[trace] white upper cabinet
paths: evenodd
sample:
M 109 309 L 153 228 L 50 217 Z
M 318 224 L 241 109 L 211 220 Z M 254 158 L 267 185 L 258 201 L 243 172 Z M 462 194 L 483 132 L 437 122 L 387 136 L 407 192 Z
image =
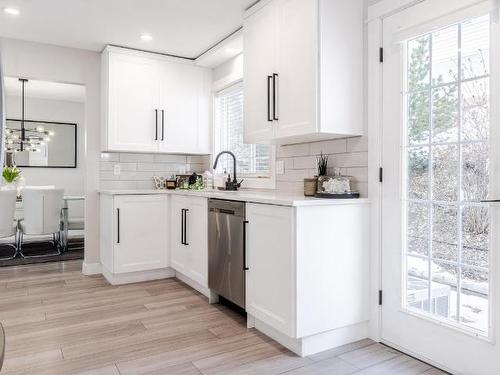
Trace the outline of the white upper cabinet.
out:
M 211 76 L 210 70 L 195 66 L 191 61 L 108 46 L 102 53 L 103 79 L 103 147 L 103 151 L 121 151 L 146 152 L 205 154 L 210 152 L 210 88 L 209 84 Z
M 108 59 L 109 73 L 108 100 L 107 137 L 108 141 L 107 149 L 117 151 L 142 151 L 153 152 L 157 150 L 158 144 L 155 140 L 157 139 L 157 127 L 154 110 L 158 108 L 159 92 L 158 77 L 159 67 L 156 61 L 142 58 L 137 56 L 121 54 L 111 54 Z
M 244 43 L 245 140 L 249 142 L 268 143 L 289 143 L 359 135 L 363 135 L 363 0 L 344 1 L 336 0 L 264 0 L 252 7 L 246 14 L 243 31 Z
M 253 16 L 245 20 L 244 29 L 244 129 L 245 141 L 250 144 L 271 139 L 274 134 L 274 127 L 271 110 L 271 96 L 272 74 L 275 70 L 275 44 L 274 40 L 275 34 L 275 25 L 274 21 L 276 8 L 275 4 L 271 3 Z

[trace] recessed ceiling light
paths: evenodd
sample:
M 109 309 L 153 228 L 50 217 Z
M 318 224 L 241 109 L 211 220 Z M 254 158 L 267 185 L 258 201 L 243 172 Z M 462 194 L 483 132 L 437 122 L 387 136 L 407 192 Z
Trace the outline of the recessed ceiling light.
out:
M 153 39 L 151 35 L 149 34 L 142 34 L 140 37 L 142 41 L 151 41 Z
M 18 9 L 10 7 L 6 7 L 5 9 L 4 7 L 4 13 L 11 15 L 19 15 L 19 13 L 20 13 Z

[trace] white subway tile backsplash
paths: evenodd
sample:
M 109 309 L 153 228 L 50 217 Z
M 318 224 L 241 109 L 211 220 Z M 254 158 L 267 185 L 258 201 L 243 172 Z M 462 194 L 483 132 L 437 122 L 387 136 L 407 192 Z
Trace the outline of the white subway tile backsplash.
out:
M 154 162 L 157 163 L 187 163 L 187 159 L 188 157 L 184 155 L 177 155 L 161 154 L 157 154 L 159 155 L 154 155 Z
M 362 167 L 367 166 L 367 162 L 368 154 L 367 152 L 361 152 L 357 153 L 348 153 L 331 155 L 329 156 L 328 165 L 331 167 L 341 167 L 345 168 L 354 167 Z
M 147 154 L 127 153 L 121 153 L 120 152 L 119 157 L 120 162 L 153 162 L 154 158 L 152 154 Z
M 203 156 L 195 155 L 191 156 L 181 155 L 166 155 L 126 153 L 101 153 L 100 172 L 101 189 L 131 189 L 154 188 L 153 175 L 168 177 L 177 174 L 181 171 L 201 173 L 208 169 L 209 161 L 209 156 Z M 121 171 L 119 175 L 114 175 L 113 171 L 115 165 L 119 165 Z
M 116 165 L 118 165 L 119 166 L 121 171 L 133 171 L 137 170 L 137 163 L 125 163 L 119 162 L 121 163 L 112 163 L 113 167 Z
M 106 162 L 118 162 L 119 160 L 119 155 L 121 154 L 113 153 L 101 153 L 101 161 Z
M 278 152 L 277 150 L 278 157 L 282 158 L 283 157 L 289 157 L 306 156 L 310 154 L 310 145 L 309 143 L 306 143 L 302 144 L 297 144 L 281 146 L 278 146 Z
M 368 139 L 365 135 L 360 137 L 356 137 L 348 138 L 347 141 L 347 152 L 367 152 L 368 150 Z
M 360 191 L 361 195 L 367 197 L 367 167 L 368 163 L 367 142 L 367 137 L 355 137 L 300 144 L 282 146 L 278 148 L 278 160 L 283 160 L 285 164 L 285 174 L 281 175 L 277 175 L 277 189 L 287 192 L 303 192 L 303 178 L 312 177 L 317 174 L 317 170 L 316 166 L 317 156 L 321 153 L 328 155 L 328 173 L 332 175 L 336 169 L 343 175 L 349 175 L 354 176 L 353 189 Z
M 315 169 L 316 167 L 317 160 L 315 156 L 302 156 L 304 157 L 299 157 L 293 158 L 293 169 Z
M 318 142 L 314 142 L 310 144 L 310 155 L 320 155 L 321 153 L 326 154 L 332 154 L 345 153 L 347 150 L 347 139 L 334 139 L 336 140 L 331 140 Z
M 367 137 L 354 137 L 316 142 L 281 146 L 277 146 L 277 159 L 283 161 L 285 174 L 276 175 L 276 186 L 279 191 L 299 193 L 303 191 L 303 179 L 315 176 L 317 172 L 316 164 L 317 156 L 322 152 L 329 157 L 329 166 L 328 173 L 332 174 L 335 169 L 339 169 L 341 174 L 354 176 L 353 189 L 360 191 L 361 195 L 366 197 L 368 188 L 367 179 L 368 152 Z M 181 171 L 201 173 L 207 170 L 211 170 L 210 161 L 210 156 L 188 155 L 148 154 L 119 153 L 102 153 L 100 167 L 101 181 L 101 189 L 146 189 L 154 188 L 153 175 L 168 177 L 177 174 Z M 121 175 L 113 176 L 113 168 L 117 163 L 121 168 Z

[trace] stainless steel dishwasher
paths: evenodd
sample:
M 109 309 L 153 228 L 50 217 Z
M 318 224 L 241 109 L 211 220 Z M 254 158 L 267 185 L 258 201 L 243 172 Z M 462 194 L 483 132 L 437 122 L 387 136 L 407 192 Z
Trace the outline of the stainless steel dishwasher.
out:
M 245 239 L 245 203 L 243 202 L 214 199 L 209 199 L 208 204 L 208 218 L 209 278 L 208 283 L 211 290 L 226 299 L 242 308 L 245 308 L 245 272 L 246 268 Z

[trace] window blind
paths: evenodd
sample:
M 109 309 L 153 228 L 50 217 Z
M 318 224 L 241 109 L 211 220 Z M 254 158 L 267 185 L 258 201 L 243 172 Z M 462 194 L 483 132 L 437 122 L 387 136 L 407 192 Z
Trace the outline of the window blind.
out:
M 215 99 L 215 129 L 216 133 L 214 145 L 216 153 L 225 150 L 233 152 L 237 159 L 237 172 L 238 176 L 254 177 L 270 177 L 271 173 L 271 147 L 267 145 L 244 144 L 243 139 L 243 84 L 239 82 L 217 93 Z M 232 173 L 232 159 L 226 155 L 221 156 L 217 170 L 217 173 L 223 173 L 225 169 L 227 172 Z

